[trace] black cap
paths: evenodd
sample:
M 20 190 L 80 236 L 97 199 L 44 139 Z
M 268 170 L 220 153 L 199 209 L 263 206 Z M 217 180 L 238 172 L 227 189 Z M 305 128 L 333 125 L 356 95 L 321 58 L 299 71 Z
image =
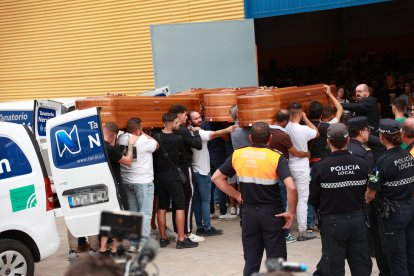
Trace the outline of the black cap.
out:
M 366 117 L 362 116 L 357 116 L 359 117 L 355 117 L 348 120 L 347 125 L 349 129 L 360 130 L 365 128 L 368 127 L 368 120 Z
M 302 104 L 299 102 L 291 102 L 288 107 L 289 110 L 294 109 L 300 109 L 302 108 Z
M 401 128 L 401 124 L 397 121 L 393 119 L 387 118 L 385 119 L 381 119 L 379 123 L 379 131 L 380 133 L 389 134 L 394 134 L 399 133 Z
M 334 123 L 329 126 L 327 130 L 327 137 L 330 139 L 345 139 L 348 137 L 349 133 L 347 128 L 344 124 L 340 123 Z

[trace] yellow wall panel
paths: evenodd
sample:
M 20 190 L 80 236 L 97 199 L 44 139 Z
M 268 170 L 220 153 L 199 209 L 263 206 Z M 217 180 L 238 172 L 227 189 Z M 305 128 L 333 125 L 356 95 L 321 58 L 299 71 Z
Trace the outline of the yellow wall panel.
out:
M 86 0 L 81 1 L 53 0 L 46 1 L 36 0 L 17 1 L 13 0 L 1 0 L 0 8 L 0 101 L 10 101 L 22 99 L 95 96 L 104 95 L 108 92 L 120 92 L 130 94 L 136 94 L 153 88 L 154 84 L 150 34 L 150 25 L 190 22 L 244 19 L 244 0 L 156 0 L 124 1 L 102 0 L 98 1 Z

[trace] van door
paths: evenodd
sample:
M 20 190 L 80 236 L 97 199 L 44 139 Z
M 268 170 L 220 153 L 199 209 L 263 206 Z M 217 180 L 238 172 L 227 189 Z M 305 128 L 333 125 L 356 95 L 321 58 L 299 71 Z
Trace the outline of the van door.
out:
M 34 123 L 35 121 L 35 127 L 34 132 L 37 140 L 41 143 L 46 142 L 46 122 L 50 119 L 55 117 L 61 115 L 62 107 L 62 103 L 51 100 L 35 100 L 34 116 L 35 118 Z
M 120 210 L 115 182 L 108 160 L 101 127 L 101 122 L 98 107 L 82 110 L 76 110 L 51 119 L 46 124 L 46 136 L 49 149 L 49 160 L 56 190 L 67 226 L 75 237 L 95 235 L 99 233 L 100 215 L 102 210 Z

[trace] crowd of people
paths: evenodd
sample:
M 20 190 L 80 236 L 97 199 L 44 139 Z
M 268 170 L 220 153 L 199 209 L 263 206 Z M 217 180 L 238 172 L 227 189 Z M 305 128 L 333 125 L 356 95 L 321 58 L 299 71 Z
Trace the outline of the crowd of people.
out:
M 332 105 L 324 106 L 318 101 L 311 102 L 308 110 L 303 110 L 300 102 L 291 102 L 288 108 L 276 112 L 273 125 L 259 122 L 248 128 L 240 127 L 237 117 L 237 105 L 228 110 L 235 123 L 231 125 L 205 122 L 199 112 L 188 110 L 182 105 L 174 105 L 161 117 L 164 127 L 149 134 L 144 132 L 139 117 L 128 120 L 126 133 L 121 134 L 114 123 L 106 122 L 103 131 L 109 158 L 117 180 L 121 203 L 124 209 L 140 212 L 144 214 L 143 235 L 140 241 L 130 241 L 129 252 L 139 251 L 154 231 L 158 231 L 160 247 L 170 246 L 170 236 L 174 235 L 176 249 L 193 248 L 210 236 L 222 235 L 224 230 L 213 227 L 210 219 L 215 217 L 216 202 L 222 219 L 234 219 L 240 216 L 245 264 L 244 276 L 259 271 L 264 249 L 268 258 L 287 258 L 287 243 L 314 239 L 318 230 L 322 239 L 322 255 L 314 275 L 344 275 L 346 258 L 353 275 L 370 275 L 372 268 L 370 255 L 375 255 L 381 275 L 414 275 L 414 105 L 412 89 L 407 87 L 404 93 L 398 89 L 393 75 L 387 75 L 387 93 L 378 101 L 367 84 L 357 84 L 353 99 L 344 99 L 340 88 L 335 96 L 327 85 L 325 91 Z M 92 253 L 108 254 L 106 238 L 101 238 L 99 247 L 97 239 L 89 237 Z M 174 231 L 167 229 L 166 215 L 168 211 L 172 212 Z M 69 257 L 77 256 L 75 242 L 71 239 Z M 299 233 L 296 237 L 291 230 L 295 217 Z M 116 253 L 116 241 L 109 252 Z

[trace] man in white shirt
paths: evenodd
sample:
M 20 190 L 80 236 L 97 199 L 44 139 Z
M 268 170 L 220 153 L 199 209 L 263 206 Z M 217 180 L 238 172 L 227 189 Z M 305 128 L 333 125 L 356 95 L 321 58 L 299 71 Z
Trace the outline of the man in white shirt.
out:
M 310 173 L 309 160 L 307 157 L 298 157 L 289 153 L 289 167 L 293 178 L 297 186 L 298 193 L 297 214 L 297 218 L 299 233 L 298 241 L 303 241 L 315 238 L 315 233 L 306 233 L 307 225 L 307 211 L 308 205 Z M 294 102 L 289 104 L 290 120 L 285 129 L 291 138 L 293 144 L 299 151 L 308 152 L 308 141 L 319 136 L 318 130 L 316 126 L 312 124 L 303 111 L 301 103 Z M 300 122 L 303 121 L 307 125 L 301 125 Z
M 137 118 L 132 118 L 128 120 L 127 127 L 127 133 L 121 135 L 118 139 L 118 145 L 123 146 L 127 146 L 129 137 L 132 135 L 139 136 L 138 140 L 135 142 L 133 152 L 133 159 L 130 166 L 121 165 L 121 174 L 123 186 L 128 200 L 129 210 L 144 213 L 143 236 L 141 240 L 140 247 L 150 237 L 150 226 L 152 214 L 154 193 L 154 182 L 153 159 L 152 154 L 159 146 L 156 140 L 142 131 L 141 119 Z M 137 241 L 131 241 L 131 245 L 129 251 L 132 252 L 137 250 Z
M 197 227 L 196 235 L 213 236 L 222 234 L 222 230 L 216 229 L 211 225 L 210 218 L 211 181 L 210 168 L 210 158 L 207 144 L 209 140 L 229 134 L 237 128 L 237 126 L 230 126 L 227 128 L 215 131 L 207 131 L 201 129 L 202 121 L 200 114 L 196 111 L 190 111 L 188 114 L 188 118 L 190 125 L 192 131 L 198 130 L 202 141 L 202 149 L 199 150 L 192 148 L 193 153 L 192 158 L 192 165 L 194 172 L 195 200 L 194 198 L 194 211 Z

